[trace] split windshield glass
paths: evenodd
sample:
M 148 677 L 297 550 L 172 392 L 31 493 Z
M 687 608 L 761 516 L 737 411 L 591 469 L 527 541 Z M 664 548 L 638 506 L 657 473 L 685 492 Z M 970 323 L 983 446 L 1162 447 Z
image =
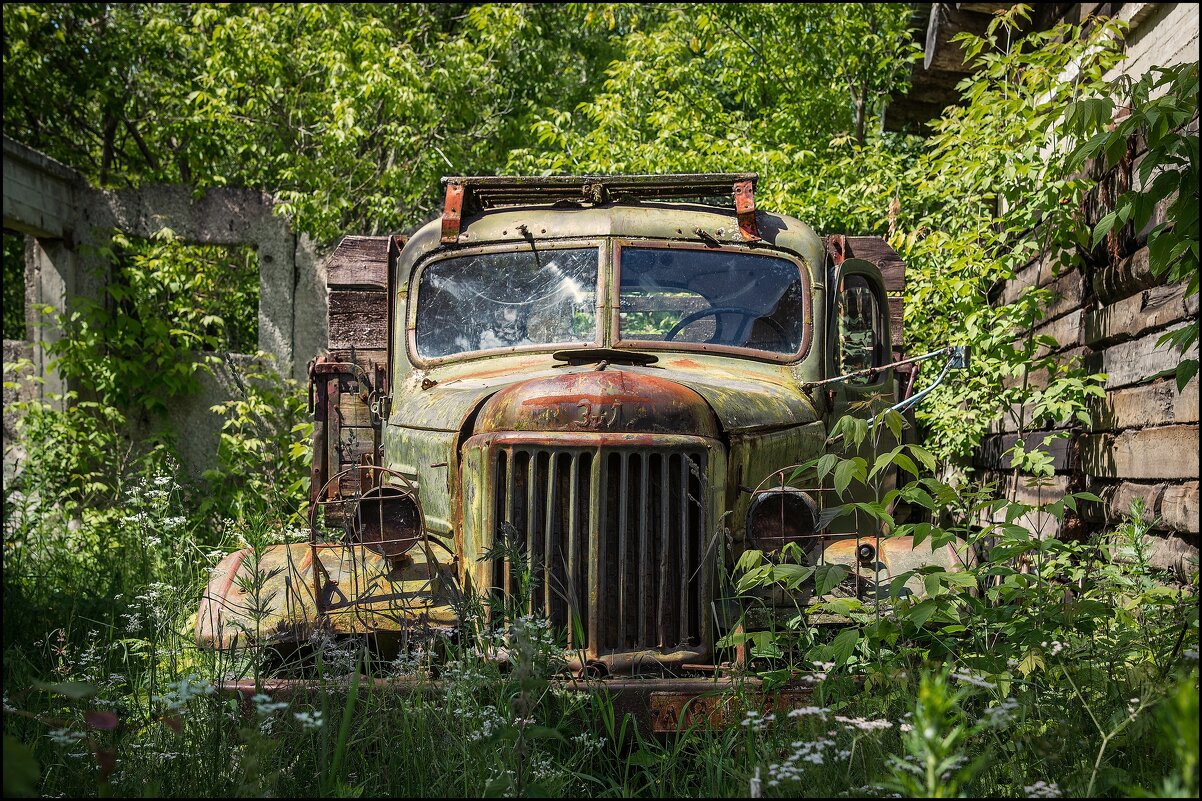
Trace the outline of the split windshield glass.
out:
M 596 341 L 596 296 L 599 260 L 598 247 L 573 249 L 546 249 L 477 254 L 441 260 L 428 265 L 421 274 L 417 304 L 416 348 L 422 358 L 440 358 L 469 352 L 549 345 L 590 344 Z
M 620 288 L 618 317 L 621 340 L 673 342 L 684 348 L 694 345 L 760 350 L 776 354 L 799 353 L 804 332 L 805 288 L 798 265 L 786 259 L 744 252 L 625 247 L 621 251 Z

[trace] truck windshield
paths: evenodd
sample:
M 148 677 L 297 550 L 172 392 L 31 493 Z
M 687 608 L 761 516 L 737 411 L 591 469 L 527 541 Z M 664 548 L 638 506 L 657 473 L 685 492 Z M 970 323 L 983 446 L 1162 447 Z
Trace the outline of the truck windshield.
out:
M 417 297 L 416 350 L 422 358 L 436 358 L 477 351 L 568 344 L 590 344 L 596 340 L 596 296 L 599 250 L 595 247 L 575 249 L 547 249 L 481 254 L 445 259 L 427 265 L 421 275 Z
M 700 345 L 759 350 L 777 354 L 799 353 L 805 329 L 806 291 L 798 265 L 784 258 L 742 252 L 655 248 L 622 247 L 620 260 L 619 333 L 621 340 L 674 342 L 684 347 Z

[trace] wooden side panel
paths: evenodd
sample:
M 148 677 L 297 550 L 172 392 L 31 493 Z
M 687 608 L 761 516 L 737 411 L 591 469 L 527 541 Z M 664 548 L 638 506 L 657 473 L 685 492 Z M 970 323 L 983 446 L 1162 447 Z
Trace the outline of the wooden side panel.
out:
M 343 239 L 327 262 L 329 352 L 326 360 L 357 367 L 337 376 L 337 402 L 330 411 L 331 424 L 326 427 L 326 447 L 329 454 L 329 475 L 361 465 L 365 457 L 374 461 L 380 442 L 380 430 L 371 412 L 372 393 L 381 390 L 387 364 L 388 304 L 387 289 L 393 244 L 392 237 L 349 236 Z M 343 497 L 354 497 L 360 490 L 360 471 L 352 470 L 339 480 L 335 493 Z M 327 507 L 327 523 L 337 524 L 341 519 L 344 506 L 335 504 Z
M 383 292 L 386 288 L 389 259 L 389 236 L 349 236 L 344 238 L 331 255 L 327 263 L 327 286 L 331 289 L 369 289 Z
M 386 293 L 379 291 L 338 290 L 330 292 L 328 317 L 329 329 L 329 348 L 334 349 L 385 349 L 387 344 L 387 300 Z
M 843 257 L 863 259 L 873 264 L 881 271 L 886 292 L 894 359 L 904 356 L 904 305 L 903 296 L 905 280 L 905 263 L 896 252 L 883 238 L 874 236 L 844 236 Z M 835 254 L 834 237 L 828 237 L 824 240 L 828 254 Z

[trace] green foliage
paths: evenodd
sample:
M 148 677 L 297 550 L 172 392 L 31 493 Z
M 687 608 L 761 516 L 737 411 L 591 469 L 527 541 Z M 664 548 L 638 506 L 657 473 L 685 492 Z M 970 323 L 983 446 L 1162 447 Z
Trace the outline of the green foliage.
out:
M 1063 141 L 1085 130 L 1096 131 L 1108 120 L 1069 114 L 1075 103 L 1099 97 L 1106 91 L 1101 75 L 1119 59 L 1117 23 L 1103 21 L 1089 29 L 1065 25 L 1020 37 L 1017 29 L 1026 8 L 1018 5 L 994 19 L 984 37 L 961 36 L 961 44 L 976 73 L 959 88 L 966 103 L 946 110 L 928 146 L 905 179 L 906 191 L 892 243 L 907 262 L 906 323 L 908 346 L 920 353 L 955 341 L 973 344 L 972 380 L 936 390 L 917 412 L 929 435 L 927 442 L 939 455 L 966 455 L 980 440 L 990 422 L 1013 411 L 1015 400 L 1028 394 L 1029 375 L 1048 371 L 1048 387 L 1036 399 L 1039 419 L 1022 421 L 1023 425 L 1067 422 L 1065 400 L 1076 401 L 1095 392 L 1100 379 L 1074 367 L 1070 360 L 1048 355 L 1059 343 L 1039 341 L 1030 334 L 1043 315 L 1047 292 L 1033 287 L 1011 304 L 995 307 L 988 305 L 989 289 L 1043 253 L 1053 275 L 1078 263 L 1075 247 L 1087 237 L 1077 211 L 1090 182 L 1077 176 Z
M 5 339 L 22 340 L 26 338 L 25 311 L 25 289 L 24 244 L 23 237 L 5 231 L 3 235 L 3 335 Z
M 221 5 L 23 4 L 5 10 L 5 133 L 80 169 L 103 186 L 180 181 L 201 187 L 237 185 L 269 189 L 280 202 L 279 211 L 295 213 L 299 229 L 327 242 L 348 232 L 386 232 L 423 219 L 433 208 L 441 174 L 490 173 L 503 163 L 510 147 L 524 139 L 534 107 L 573 107 L 612 56 L 606 20 L 626 25 L 633 12 L 621 8 L 598 10 L 576 5 L 474 6 L 463 4 Z
M 511 149 L 507 172 L 681 172 L 758 169 L 763 178 L 758 190 L 764 206 L 797 214 L 821 230 L 868 228 L 851 222 L 865 199 L 830 191 L 843 178 L 865 171 L 889 185 L 888 171 L 913 151 L 900 137 L 882 137 L 878 128 L 888 94 L 904 89 L 911 63 L 920 56 L 907 31 L 908 10 L 901 6 L 862 4 L 733 4 L 712 6 L 676 5 L 641 11 L 640 24 L 621 37 L 619 57 L 609 64 L 601 90 L 573 110 L 547 105 L 529 130 L 534 140 Z
M 253 347 L 257 328 L 258 270 L 251 251 L 232 254 L 224 248 L 182 245 L 166 227 L 151 241 L 135 242 L 118 233 L 98 255 L 112 266 L 103 301 L 78 300 L 71 314 L 57 314 L 46 308 L 63 335 L 48 348 L 54 367 L 86 397 L 129 414 L 138 422 L 155 420 L 169 410 L 175 400 L 198 390 L 198 373 L 214 360 L 213 350 Z
M 1156 725 L 1178 725 L 1197 702 L 1198 575 L 1196 562 L 1183 576 L 1164 573 L 1149 566 L 1147 536 L 1152 524 L 1137 505 L 1124 525 L 1081 542 L 1049 537 L 1045 527 L 1101 500 L 1086 492 L 1070 493 L 1038 505 L 998 499 L 995 487 L 944 483 L 926 473 L 936 465 L 930 453 L 908 445 L 881 452 L 869 471 L 854 453 L 873 429 L 846 423 L 843 456 L 828 455 L 799 466 L 793 478 L 817 476 L 820 486 L 830 486 L 849 464 L 845 501 L 822 511 L 823 521 L 852 515 L 860 532 L 880 531 L 880 547 L 936 554 L 951 547 L 958 554 L 951 569 L 935 564 L 892 569 L 831 564 L 791 543 L 775 554 L 746 550 L 736 564 L 733 590 L 745 608 L 742 633 L 720 645 L 752 644 L 751 659 L 770 677 L 812 669 L 861 677 L 864 687 L 911 699 L 911 715 L 881 786 L 914 798 L 997 793 L 990 785 L 1019 782 L 1029 795 L 1055 791 L 1089 796 L 1147 782 L 1152 775 L 1159 793 L 1174 794 L 1191 785 L 1186 773 L 1174 773 L 1162 782 L 1137 764 L 1141 760 L 1193 769 L 1175 736 L 1152 741 L 1156 753 L 1141 756 L 1141 735 Z M 764 598 L 783 595 L 796 603 L 783 617 L 766 617 L 758 610 Z M 1074 753 L 1037 754 L 1026 750 L 1049 740 L 1083 743 Z M 904 523 L 894 519 L 901 501 L 922 512 Z M 1014 453 L 1015 462 L 1029 468 L 1042 452 Z M 913 676 L 919 676 L 916 696 L 905 689 Z M 897 475 L 896 488 L 884 489 L 889 475 Z M 1006 764 L 1007 759 L 1024 760 L 1021 767 Z
M 1153 274 L 1164 276 L 1166 283 L 1185 282 L 1187 297 L 1199 294 L 1199 142 L 1197 130 L 1187 132 L 1186 125 L 1198 117 L 1198 62 L 1168 68 L 1153 67 L 1134 82 L 1124 74 L 1115 85 L 1116 98 L 1091 98 L 1070 108 L 1070 119 L 1075 114 L 1083 141 L 1073 151 L 1071 163 L 1080 169 L 1091 159 L 1104 159 L 1105 168 L 1114 168 L 1138 137 L 1146 146 L 1131 188 L 1116 199 L 1113 207 L 1093 228 L 1090 246 L 1094 249 L 1123 228 L 1140 233 L 1148 227 L 1159 207 L 1164 207 L 1160 218 L 1147 234 L 1149 266 Z M 1185 355 L 1198 340 L 1198 322 L 1194 320 L 1163 335 L 1157 345 L 1169 344 Z M 1179 392 L 1198 371 L 1198 359 L 1183 359 L 1176 371 Z M 1115 114 L 1117 102 L 1125 113 L 1117 123 L 1089 136 L 1097 127 L 1095 118 L 1108 123 Z
M 292 379 L 279 376 L 268 354 L 260 353 L 243 364 L 231 364 L 229 371 L 239 382 L 242 395 L 213 407 L 212 411 L 224 418 L 218 450 L 218 465 L 203 474 L 210 492 L 198 508 L 201 514 L 218 513 L 242 518 L 267 515 L 275 519 L 297 524 L 305 521 L 313 425 L 308 411 L 305 390 Z

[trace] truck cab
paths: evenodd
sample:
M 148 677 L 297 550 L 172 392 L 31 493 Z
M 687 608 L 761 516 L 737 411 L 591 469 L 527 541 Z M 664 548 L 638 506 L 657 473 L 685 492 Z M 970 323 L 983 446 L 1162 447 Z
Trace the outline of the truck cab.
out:
M 676 674 L 719 664 L 717 641 L 743 619 L 731 589 L 732 566 L 748 548 L 775 554 L 792 541 L 812 557 L 889 570 L 890 555 L 908 563 L 908 547 L 821 513 L 839 500 L 829 487 L 789 468 L 826 453 L 833 424 L 843 414 L 868 416 L 898 401 L 889 295 L 879 264 L 852 256 L 849 239 L 824 240 L 802 221 L 754 207 L 755 174 L 445 179 L 444 212 L 407 238 L 389 238 L 383 263 L 384 347 L 377 363 L 362 364 L 361 353 L 314 364 L 315 413 L 311 542 L 284 547 L 277 556 L 296 596 L 267 621 L 277 639 L 298 638 L 320 626 L 353 633 L 381 634 L 462 625 L 466 598 L 544 618 L 563 635 L 567 662 L 576 672 Z M 229 582 L 215 579 L 198 615 L 197 638 L 215 646 L 230 638 Z M 370 445 L 348 456 L 338 426 L 366 401 L 372 422 Z M 717 195 L 733 196 L 733 206 L 701 202 Z M 225 575 L 247 569 L 231 555 Z

